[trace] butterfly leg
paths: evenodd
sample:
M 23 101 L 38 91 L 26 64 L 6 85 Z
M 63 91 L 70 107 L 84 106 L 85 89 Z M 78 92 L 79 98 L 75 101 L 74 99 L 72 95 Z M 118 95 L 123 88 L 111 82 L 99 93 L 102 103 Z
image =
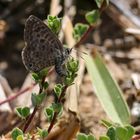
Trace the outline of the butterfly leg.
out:
M 55 60 L 55 69 L 58 75 L 62 77 L 65 76 L 66 76 L 66 72 L 63 67 L 63 61 L 62 57 L 57 57 Z

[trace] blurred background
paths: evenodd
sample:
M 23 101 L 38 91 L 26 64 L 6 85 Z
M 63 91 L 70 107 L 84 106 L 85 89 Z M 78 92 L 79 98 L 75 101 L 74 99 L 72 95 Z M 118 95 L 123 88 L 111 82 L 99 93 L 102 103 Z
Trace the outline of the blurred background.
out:
M 91 32 L 87 39 L 84 43 L 89 49 L 93 44 L 100 51 L 110 71 L 114 76 L 119 84 L 124 93 L 125 97 L 132 112 L 132 124 L 136 125 L 140 124 L 139 118 L 140 116 L 139 104 L 140 100 L 140 46 L 140 0 L 110 0 L 109 6 L 101 15 L 100 21 L 97 25 L 93 32 Z M 82 23 L 86 23 L 85 16 L 87 12 L 96 8 L 96 4 L 94 0 L 28 0 L 0 0 L 0 73 L 8 82 L 11 89 L 17 92 L 21 87 L 28 73 L 24 66 L 22 62 L 21 56 L 21 52 L 24 46 L 24 25 L 27 18 L 31 15 L 35 15 L 42 20 L 46 19 L 48 14 L 52 14 L 61 17 L 68 15 L 73 25 L 78 22 Z M 99 135 L 95 131 L 100 129 L 98 122 L 99 118 L 100 120 L 105 114 L 102 108 L 100 112 L 100 108 L 101 108 L 99 103 L 92 93 L 93 93 L 93 89 L 90 80 L 89 75 L 85 73 L 81 89 L 82 94 L 80 98 L 81 107 L 79 107 L 82 114 L 81 116 L 82 120 L 82 125 L 81 129 L 84 133 L 85 131 L 89 132 L 91 131 Z M 86 109 L 88 108 L 89 110 L 94 106 L 95 110 L 87 115 Z M 53 9 L 54 5 L 57 5 L 55 9 Z M 83 106 L 82 102 L 86 103 Z M 92 127 L 96 124 L 96 127 Z M 4 132 L 5 129 L 0 132 Z

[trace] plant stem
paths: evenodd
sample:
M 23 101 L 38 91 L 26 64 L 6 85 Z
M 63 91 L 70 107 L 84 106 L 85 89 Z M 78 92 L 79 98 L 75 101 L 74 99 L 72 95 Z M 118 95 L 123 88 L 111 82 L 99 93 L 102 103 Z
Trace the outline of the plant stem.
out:
M 38 109 L 38 105 L 37 107 L 36 105 L 32 113 L 28 118 L 24 126 L 23 132 L 25 133 L 28 128 L 30 125 Z M 45 77 L 43 77 L 41 83 L 40 84 L 40 88 L 39 93 L 40 95 L 43 91 L 43 84 L 45 81 Z
M 52 120 L 50 124 L 48 130 L 48 134 L 50 132 L 54 125 L 58 114 L 58 112 L 55 112 Z M 69 86 L 65 85 L 60 96 L 56 102 L 59 103 L 61 103 L 61 99 L 63 98 L 68 87 Z
M 29 90 L 30 90 L 37 84 L 34 84 L 30 86 L 23 90 L 18 92 L 14 95 L 7 98 L 6 100 L 0 101 L 0 105 L 4 104 L 5 103 L 10 102 L 15 99 L 19 96 L 23 94 Z
M 77 48 L 81 45 L 84 40 L 85 42 L 85 38 L 86 39 L 88 34 L 94 29 L 94 28 L 95 27 L 90 25 L 86 32 L 84 34 L 80 39 L 75 45 L 76 49 Z

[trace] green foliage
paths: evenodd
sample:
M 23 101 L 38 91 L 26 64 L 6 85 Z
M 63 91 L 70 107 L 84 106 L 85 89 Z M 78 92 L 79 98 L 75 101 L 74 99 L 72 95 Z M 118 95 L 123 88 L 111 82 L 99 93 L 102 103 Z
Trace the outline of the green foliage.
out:
M 135 134 L 135 132 L 134 128 L 130 125 L 125 126 L 121 126 L 118 124 L 111 124 L 113 125 L 109 127 L 107 131 L 106 135 L 100 136 L 99 140 L 131 140 L 133 135 Z M 77 140 L 96 140 L 94 136 L 92 135 L 88 135 L 81 133 L 80 132 L 77 136 Z
M 20 139 L 23 138 L 23 134 L 22 130 L 21 130 L 18 128 L 14 128 L 12 131 L 12 139 L 15 140 L 22 140 L 24 139 Z
M 44 110 L 44 112 L 46 117 L 49 122 L 51 122 L 53 118 L 54 114 L 54 110 L 51 106 L 47 108 Z
M 46 93 L 41 93 L 37 95 L 36 93 L 32 93 L 31 99 L 32 101 L 33 106 L 38 106 L 42 103 L 46 96 Z
M 17 110 L 16 111 L 17 115 L 23 119 L 26 119 L 30 114 L 30 108 L 28 107 L 19 107 L 15 109 Z
M 46 89 L 48 88 L 49 84 L 46 80 L 43 84 L 43 88 Z
M 59 18 L 56 16 L 54 16 L 48 15 L 47 19 L 48 27 L 56 34 L 58 34 L 61 28 L 61 18 Z
M 72 85 L 74 80 L 77 75 L 78 67 L 79 67 L 79 63 L 76 59 L 75 61 L 73 58 L 69 60 L 66 66 L 68 74 L 67 75 L 65 79 L 65 84 L 68 85 Z
M 48 72 L 48 70 L 49 69 L 45 68 L 40 71 L 41 72 L 35 73 L 33 71 L 32 76 L 33 80 L 37 83 L 41 84 L 42 79 L 47 76 Z
M 127 105 L 126 102 L 122 96 L 123 96 L 122 92 L 117 83 L 113 78 L 112 76 L 106 67 L 104 63 L 100 54 L 96 51 L 94 51 L 94 55 L 93 56 L 89 55 L 91 54 L 82 56 L 84 57 L 87 69 L 90 76 L 95 89 L 95 93 L 97 96 L 107 114 L 112 121 L 124 125 L 129 124 L 130 118 L 130 113 Z
M 97 22 L 100 17 L 100 15 L 99 10 L 95 10 L 88 12 L 85 16 L 85 17 L 88 23 L 92 25 L 93 24 Z
M 39 136 L 42 138 L 43 138 L 47 137 L 48 133 L 49 132 L 45 129 L 43 129 L 37 128 Z
M 135 132 L 134 128 L 130 125 L 125 126 L 115 125 L 117 126 L 113 125 L 115 126 L 112 125 L 112 126 L 108 128 L 107 135 L 110 139 L 111 140 L 131 140 L 132 136 L 136 133 Z
M 57 96 L 58 99 L 61 94 L 63 87 L 61 84 L 57 84 L 56 86 L 55 84 L 54 91 Z
M 77 42 L 83 35 L 87 30 L 89 26 L 87 24 L 77 23 L 74 27 L 73 33 L 73 37 L 74 37 Z
M 61 115 L 63 111 L 63 105 L 60 103 L 53 103 L 51 107 L 53 108 L 54 112 L 55 112 L 59 115 L 57 116 L 61 116 Z

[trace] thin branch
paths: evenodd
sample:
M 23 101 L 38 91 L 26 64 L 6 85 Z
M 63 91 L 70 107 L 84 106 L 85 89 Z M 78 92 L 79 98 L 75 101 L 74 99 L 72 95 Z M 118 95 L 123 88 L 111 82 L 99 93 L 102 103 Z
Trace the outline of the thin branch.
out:
M 38 109 L 38 105 L 37 107 L 36 105 L 32 113 L 28 118 L 24 126 L 23 130 L 24 134 L 30 125 Z M 43 91 L 43 84 L 45 81 L 45 77 L 43 77 L 41 83 L 39 93 L 40 95 Z
M 29 90 L 30 90 L 37 84 L 34 84 L 30 86 L 21 91 L 20 91 L 14 95 L 7 98 L 6 100 L 0 101 L 0 105 L 4 104 L 5 103 L 10 102 L 15 99 L 19 96 L 28 91 Z
M 48 134 L 50 132 L 54 125 L 58 114 L 58 112 L 55 112 L 52 120 L 50 124 L 48 130 Z M 56 102 L 59 103 L 61 103 L 61 99 L 63 98 L 68 87 L 67 84 L 63 89 L 63 90 L 60 96 Z

